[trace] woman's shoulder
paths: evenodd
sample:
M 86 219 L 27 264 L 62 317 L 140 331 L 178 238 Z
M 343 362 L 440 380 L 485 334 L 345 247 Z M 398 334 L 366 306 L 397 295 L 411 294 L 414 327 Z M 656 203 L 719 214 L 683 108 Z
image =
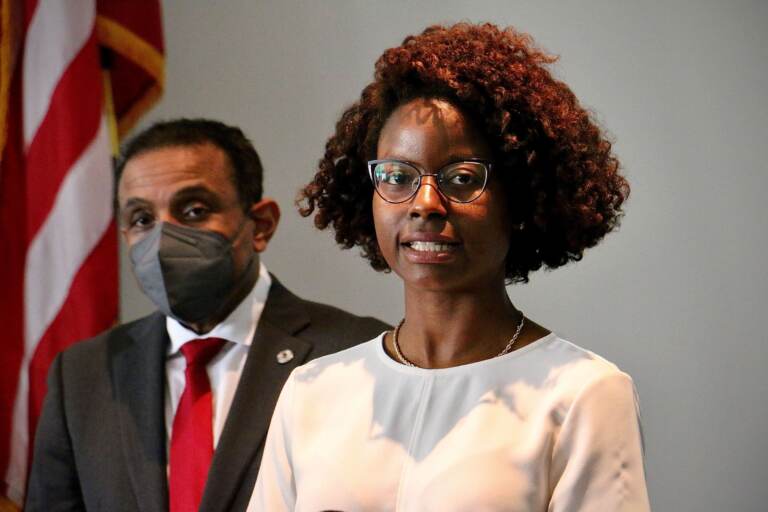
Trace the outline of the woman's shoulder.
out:
M 614 363 L 586 348 L 553 334 L 547 343 L 530 354 L 537 359 L 546 372 L 546 387 L 556 392 L 561 398 L 569 402 L 574 400 L 589 389 L 610 386 L 616 382 L 624 382 L 629 389 L 634 387 L 631 376 L 622 370 Z
M 621 371 L 615 363 L 596 353 L 591 350 L 586 348 L 556 334 L 552 333 L 549 337 L 550 341 L 544 349 L 548 354 L 549 357 L 557 360 L 562 363 L 580 363 L 592 369 L 592 371 L 597 373 Z

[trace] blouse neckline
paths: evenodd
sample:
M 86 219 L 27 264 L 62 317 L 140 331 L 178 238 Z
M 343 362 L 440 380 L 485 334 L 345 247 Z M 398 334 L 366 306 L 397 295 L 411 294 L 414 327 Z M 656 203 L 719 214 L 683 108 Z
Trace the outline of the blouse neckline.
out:
M 434 369 L 407 366 L 395 360 L 388 355 L 384 348 L 384 338 L 386 331 L 373 340 L 377 355 L 384 365 L 398 372 L 412 375 L 429 376 L 469 373 L 502 364 L 521 357 L 535 350 L 540 349 L 556 339 L 556 334 L 552 332 L 536 340 L 521 348 L 512 351 L 507 354 L 500 356 L 496 356 L 479 361 L 451 367 Z

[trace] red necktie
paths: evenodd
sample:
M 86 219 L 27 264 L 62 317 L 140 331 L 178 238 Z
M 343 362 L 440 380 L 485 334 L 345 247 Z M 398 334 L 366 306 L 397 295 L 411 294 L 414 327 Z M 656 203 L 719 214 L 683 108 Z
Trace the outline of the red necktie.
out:
M 180 349 L 186 360 L 185 378 L 186 384 L 173 420 L 170 448 L 169 491 L 171 512 L 190 512 L 198 510 L 214 451 L 212 425 L 212 405 L 211 388 L 205 366 L 219 351 L 226 341 L 218 338 L 208 338 L 187 342 Z

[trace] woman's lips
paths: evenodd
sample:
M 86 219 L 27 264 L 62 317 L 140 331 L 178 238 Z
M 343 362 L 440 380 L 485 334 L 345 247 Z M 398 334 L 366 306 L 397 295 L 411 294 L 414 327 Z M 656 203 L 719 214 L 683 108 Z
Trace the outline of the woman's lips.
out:
M 461 245 L 455 242 L 437 241 L 414 240 L 414 241 L 405 242 L 401 244 L 405 255 L 408 260 L 415 263 L 444 263 L 452 260 Z
M 452 249 L 455 244 L 451 244 L 442 242 L 422 241 L 414 241 L 403 244 L 409 247 L 415 251 L 426 252 L 444 252 Z

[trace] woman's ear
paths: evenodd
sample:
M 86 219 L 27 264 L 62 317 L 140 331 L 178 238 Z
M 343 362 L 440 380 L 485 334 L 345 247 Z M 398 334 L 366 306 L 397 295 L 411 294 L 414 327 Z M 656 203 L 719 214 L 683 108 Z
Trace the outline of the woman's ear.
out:
M 272 198 L 264 198 L 260 201 L 252 204 L 248 211 L 248 216 L 254 222 L 253 243 L 254 252 L 260 253 L 266 250 L 269 242 L 276 230 L 280 217 L 280 210 L 278 205 Z

